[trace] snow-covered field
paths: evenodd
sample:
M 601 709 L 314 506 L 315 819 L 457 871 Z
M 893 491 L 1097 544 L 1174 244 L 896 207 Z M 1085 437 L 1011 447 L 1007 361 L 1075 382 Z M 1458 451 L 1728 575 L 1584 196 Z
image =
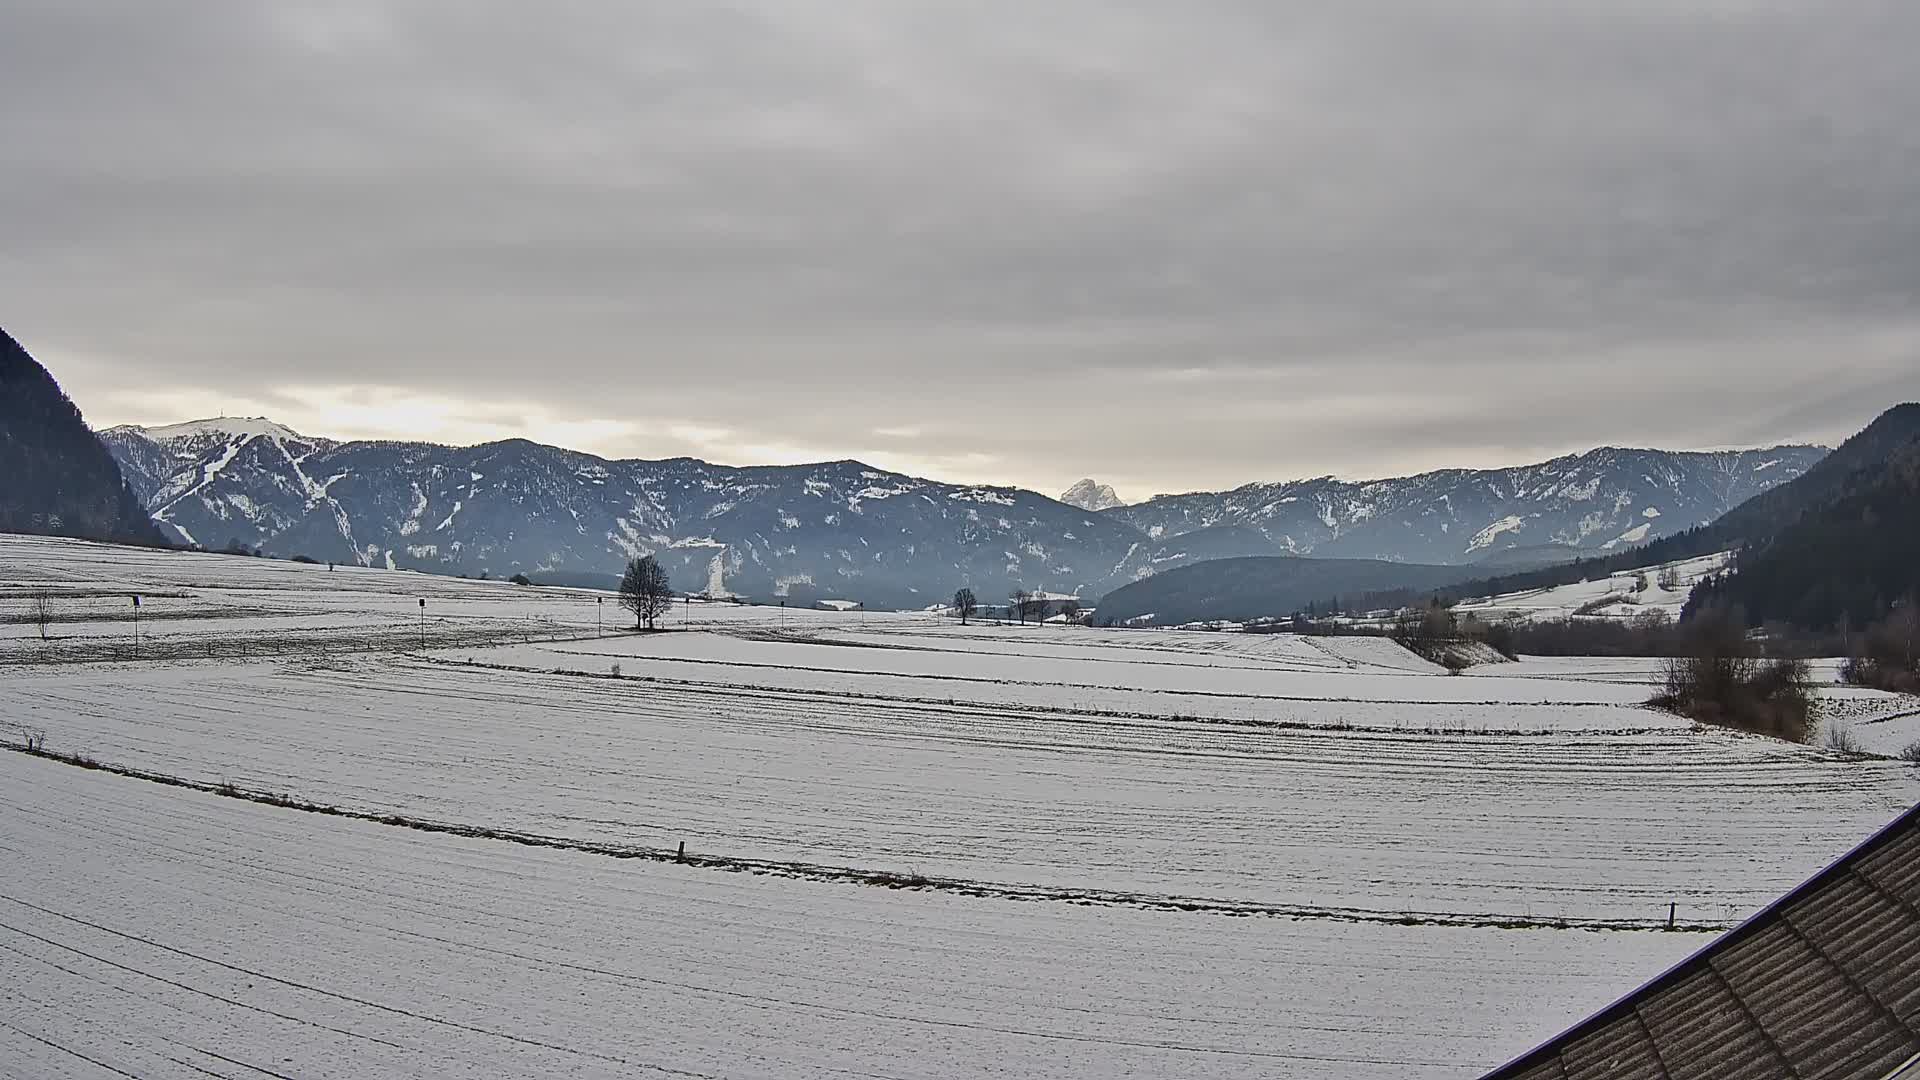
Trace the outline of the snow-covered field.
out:
M 1679 957 L 1702 940 L 1690 934 L 1522 931 L 1203 915 L 1016 901 L 788 880 L 428 834 L 189 793 L 11 754 L 0 754 L 0 845 L 9 863 L 0 900 L 0 1073 L 44 1080 L 109 1076 L 494 1077 L 1167 1077 L 1467 1077 Z
M 713 604 L 674 609 L 671 634 L 616 633 L 624 615 L 592 593 L 0 536 L 0 741 L 44 735 L 46 749 L 200 786 L 172 785 L 0 752 L 0 1058 L 36 1075 L 390 1077 L 595 1075 L 788 1076 L 1474 1076 L 1635 986 L 1806 876 L 1920 798 L 1920 768 L 1695 728 L 1641 707 L 1659 666 L 1639 660 L 1529 660 L 1455 678 L 1381 640 L 957 624 L 928 614 L 833 613 Z M 1902 698 L 1838 692 L 1858 733 L 1915 727 Z M 26 611 L 38 592 L 53 592 L 57 620 L 44 643 Z M 360 819 L 222 796 L 222 788 L 346 810 Z M 132 653 L 129 593 L 142 593 L 142 653 Z M 1671 901 L 1684 929 L 1662 931 Z
M 1461 616 L 1472 614 L 1491 622 L 1511 616 L 1529 620 L 1585 617 L 1623 619 L 1657 613 L 1677 619 L 1694 584 L 1726 567 L 1731 553 L 1720 553 L 1648 567 L 1642 570 L 1625 570 L 1592 581 L 1462 601 L 1454 610 Z

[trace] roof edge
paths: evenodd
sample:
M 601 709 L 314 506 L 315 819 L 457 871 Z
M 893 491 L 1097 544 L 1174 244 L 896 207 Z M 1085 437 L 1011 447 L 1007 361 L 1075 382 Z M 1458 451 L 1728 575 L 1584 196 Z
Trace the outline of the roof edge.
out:
M 1481 1080 L 1508 1080 L 1552 1058 L 1566 1043 L 1623 1015 L 1639 1000 L 1666 987 L 1694 969 L 1698 965 L 1756 933 L 1783 908 L 1817 891 L 1821 886 L 1892 839 L 1906 827 L 1920 821 L 1920 804 L 1916 804 L 1781 897 L 1658 975 L 1598 1011 L 1509 1062 L 1483 1075 Z M 1911 1069 L 1913 1061 L 1902 1068 Z M 1895 1078 L 1903 1075 L 1896 1069 Z

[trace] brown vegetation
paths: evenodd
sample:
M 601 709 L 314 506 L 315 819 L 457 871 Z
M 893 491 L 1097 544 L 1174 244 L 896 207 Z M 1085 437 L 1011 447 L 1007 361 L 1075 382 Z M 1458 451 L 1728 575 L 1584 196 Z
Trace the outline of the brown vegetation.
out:
M 1910 599 L 1893 610 L 1885 620 L 1872 626 L 1853 641 L 1848 658 L 1841 670 L 1842 679 L 1853 684 L 1906 693 L 1920 693 L 1920 608 Z
M 1813 716 L 1814 691 L 1807 662 L 1796 658 L 1761 659 L 1755 644 L 1746 635 L 1744 617 L 1726 608 L 1702 612 L 1678 629 L 1685 647 L 1666 663 L 1665 689 L 1649 703 L 1702 723 L 1712 724 L 1801 743 L 1808 742 L 1815 730 Z

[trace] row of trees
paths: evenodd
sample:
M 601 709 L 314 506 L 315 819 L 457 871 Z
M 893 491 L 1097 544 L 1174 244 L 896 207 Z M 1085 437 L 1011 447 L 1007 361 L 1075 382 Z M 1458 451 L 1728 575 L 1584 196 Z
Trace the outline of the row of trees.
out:
M 1009 594 L 1007 610 L 1010 617 L 1015 617 L 1023 626 L 1031 617 L 1037 621 L 1044 620 L 1051 610 L 1053 614 L 1064 614 L 1071 618 L 1080 613 L 1077 599 L 1062 600 L 1017 588 Z M 951 607 L 965 626 L 978 612 L 980 607 L 977 596 L 970 587 L 963 587 L 953 594 Z

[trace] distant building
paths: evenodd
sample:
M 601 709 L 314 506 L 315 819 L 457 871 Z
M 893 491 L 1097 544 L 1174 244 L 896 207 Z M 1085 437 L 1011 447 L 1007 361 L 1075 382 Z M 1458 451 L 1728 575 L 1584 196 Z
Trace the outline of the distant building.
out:
M 817 609 L 842 612 L 858 610 L 864 607 L 863 602 L 843 599 L 821 599 L 815 601 L 813 606 Z
M 1079 597 L 1073 595 L 1040 591 L 1030 594 L 1028 616 L 1030 620 L 1037 618 L 1043 622 L 1061 616 L 1073 615 L 1085 610 Z
M 1083 604 L 1079 597 L 1069 594 L 1036 591 L 1028 594 L 1025 609 L 1025 622 L 1071 621 L 1090 612 L 1093 608 Z M 1010 598 L 988 602 L 983 597 L 975 617 L 1018 621 L 1022 615 Z
M 1486 1076 L 1485 1080 L 1564 1080 L 1590 1077 L 1608 1080 L 1679 1080 L 1692 1077 L 1749 1080 L 1920 1080 L 1920 809 L 1918 805 L 1816 876 L 1658 978 L 1537 1049 Z

